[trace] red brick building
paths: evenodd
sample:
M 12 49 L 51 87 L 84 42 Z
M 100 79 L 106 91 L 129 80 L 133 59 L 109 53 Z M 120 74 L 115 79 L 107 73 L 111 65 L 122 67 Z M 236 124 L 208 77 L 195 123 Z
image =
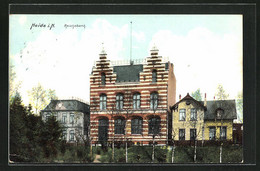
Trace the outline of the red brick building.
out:
M 107 59 L 107 55 L 103 49 L 98 60 L 92 70 L 90 77 L 90 135 L 92 144 L 110 143 L 115 142 L 125 143 L 126 142 L 143 145 L 147 145 L 153 141 L 159 145 L 163 145 L 167 144 L 171 135 L 171 122 L 170 106 L 174 105 L 176 101 L 176 81 L 174 73 L 174 65 L 168 61 L 164 63 L 162 57 L 158 55 L 158 49 L 155 46 L 151 51 L 151 56 L 146 58 L 141 64 L 134 63 L 133 61 L 126 65 L 112 65 L 110 60 Z

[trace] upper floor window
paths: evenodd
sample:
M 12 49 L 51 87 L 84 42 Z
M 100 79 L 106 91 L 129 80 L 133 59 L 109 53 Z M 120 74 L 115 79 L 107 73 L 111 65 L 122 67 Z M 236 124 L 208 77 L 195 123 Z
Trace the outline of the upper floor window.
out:
M 69 122 L 72 124 L 74 123 L 74 114 L 72 112 L 70 115 L 69 121 L 70 120 Z
M 224 113 L 224 110 L 219 108 L 219 109 L 216 110 L 217 119 L 218 118 L 222 118 Z
M 142 122 L 143 122 L 142 118 L 135 118 L 131 120 L 131 133 L 134 134 L 142 134 Z
M 153 109 L 157 109 L 158 105 L 158 93 L 154 92 L 152 94 L 151 92 L 150 99 L 150 108 Z
M 197 110 L 194 108 L 191 109 L 190 120 L 196 121 L 194 120 L 197 120 Z
M 216 134 L 216 128 L 214 127 L 209 127 L 209 140 L 215 140 Z
M 101 73 L 101 85 L 105 85 L 106 83 L 106 78 L 105 73 Z
M 227 127 L 223 126 L 221 127 L 220 128 L 220 139 L 222 140 L 226 140 L 227 136 Z
M 152 81 L 153 83 L 157 82 L 157 72 L 158 71 L 154 70 L 152 72 Z
M 116 97 L 116 109 L 120 109 L 118 110 L 123 109 L 123 94 L 119 93 L 121 94 L 117 94 Z
M 185 140 L 185 129 L 179 129 L 179 140 Z
M 186 110 L 184 109 L 180 109 L 179 112 L 179 120 L 181 121 L 185 121 L 186 119 Z
M 124 134 L 125 122 L 125 120 L 121 119 L 116 119 L 115 122 L 115 134 Z
M 67 121 L 67 115 L 68 114 L 64 113 L 62 115 L 62 123 L 66 123 Z
M 149 134 L 153 134 L 154 135 L 159 134 L 160 130 L 160 118 L 158 117 L 153 117 L 149 119 L 148 123 L 149 125 L 148 124 L 149 129 L 149 131 L 148 129 Z
M 196 129 L 190 129 L 190 140 L 195 140 L 196 138 Z
M 139 93 L 135 93 L 133 96 L 133 109 L 140 109 L 140 94 Z
M 103 95 L 100 95 L 100 110 L 105 110 L 106 109 L 106 105 L 107 97 L 105 94 L 101 94 Z

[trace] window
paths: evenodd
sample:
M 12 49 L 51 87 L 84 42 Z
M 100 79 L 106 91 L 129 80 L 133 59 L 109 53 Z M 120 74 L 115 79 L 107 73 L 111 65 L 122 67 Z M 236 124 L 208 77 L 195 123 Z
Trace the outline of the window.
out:
M 216 114 L 217 114 L 217 118 L 221 118 L 223 115 L 224 114 L 224 110 L 222 109 L 217 109 Z
M 106 102 L 107 98 L 105 94 L 102 94 L 100 97 L 100 110 L 105 110 L 106 108 Z
M 45 116 L 45 119 L 46 121 L 50 119 L 50 114 L 48 112 Z
M 58 117 L 57 113 L 54 113 L 53 115 L 55 120 L 57 120 L 57 115 Z
M 116 97 L 116 109 L 120 109 L 118 110 L 123 109 L 123 94 L 119 93 L 121 94 L 117 94 Z
M 151 109 L 157 109 L 158 105 L 158 93 L 155 92 L 151 94 L 150 97 L 150 105 Z
M 67 121 L 67 115 L 68 114 L 64 113 L 62 115 L 62 123 L 66 123 Z
M 67 140 L 67 130 L 63 130 L 62 132 L 62 136 L 63 140 Z
M 132 119 L 131 122 L 131 130 L 132 134 L 142 134 L 142 118 L 134 118 L 136 119 Z
M 179 140 L 185 140 L 185 129 L 179 129 Z
M 115 134 L 124 134 L 125 122 L 125 120 L 121 119 L 116 119 L 115 122 Z
M 220 139 L 222 140 L 226 140 L 226 135 L 227 127 L 220 127 Z
M 157 82 L 157 72 L 158 71 L 154 70 L 152 72 L 152 81 L 153 83 Z
M 133 96 L 133 109 L 140 109 L 140 94 L 139 93 L 135 93 Z
M 195 140 L 196 138 L 196 129 L 190 129 L 190 140 Z
M 72 112 L 70 115 L 70 123 L 73 124 L 74 122 L 74 114 Z
M 209 140 L 215 140 L 216 132 L 216 128 L 214 127 L 209 127 Z
M 192 110 L 191 108 L 191 115 L 190 118 L 191 116 L 190 120 L 196 121 L 197 119 L 197 110 L 193 108 Z
M 153 134 L 154 135 L 159 134 L 160 130 L 160 118 L 158 117 L 153 117 L 151 118 L 150 118 L 148 122 L 149 126 L 149 131 L 148 132 L 149 134 Z
M 179 112 L 179 120 L 181 121 L 185 121 L 186 119 L 186 109 L 180 109 Z
M 101 73 L 101 85 L 105 85 L 106 83 L 106 78 L 105 73 Z
M 70 130 L 70 138 L 69 136 L 70 140 L 69 138 L 70 141 L 74 141 L 74 130 Z

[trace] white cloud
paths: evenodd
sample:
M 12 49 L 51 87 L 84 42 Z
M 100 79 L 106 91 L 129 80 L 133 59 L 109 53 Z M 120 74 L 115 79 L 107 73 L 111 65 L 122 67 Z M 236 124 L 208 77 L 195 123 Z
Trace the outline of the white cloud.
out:
M 21 25 L 25 25 L 23 24 L 27 21 L 27 17 L 23 15 L 22 14 L 19 18 L 19 24 Z
M 61 33 L 57 34 L 50 30 L 42 31 L 35 41 L 28 42 L 25 48 L 21 51 L 22 58 L 20 58 L 20 54 L 16 54 L 14 59 L 17 64 L 16 69 L 18 78 L 23 81 L 21 90 L 24 101 L 28 104 L 27 91 L 29 90 L 39 82 L 46 88 L 55 89 L 58 96 L 61 97 L 69 97 L 71 96 L 78 97 L 87 101 L 89 100 L 89 76 L 93 67 L 94 61 L 98 60 L 98 55 L 101 50 L 101 43 L 104 42 L 104 47 L 108 54 L 108 58 L 114 60 L 119 58 L 120 49 L 123 47 L 123 40 L 127 35 L 127 25 L 120 28 L 112 25 L 105 20 L 97 19 L 92 26 L 85 29 L 82 33 L 75 29 L 67 29 Z
M 180 36 L 176 35 L 169 30 L 162 30 L 157 32 L 150 43 L 150 49 L 154 42 L 159 49 L 159 55 L 165 56 L 169 56 L 170 61 L 175 65 L 175 73 L 177 81 L 177 97 L 182 93 L 182 97 L 200 87 L 202 93 L 207 93 L 208 99 L 213 99 L 217 85 L 221 83 L 230 95 L 230 98 L 235 98 L 237 92 L 242 90 L 242 62 L 241 64 L 242 56 L 242 37 L 236 37 L 232 34 L 221 36 L 212 32 L 206 28 L 197 27 L 191 30 L 184 36 Z

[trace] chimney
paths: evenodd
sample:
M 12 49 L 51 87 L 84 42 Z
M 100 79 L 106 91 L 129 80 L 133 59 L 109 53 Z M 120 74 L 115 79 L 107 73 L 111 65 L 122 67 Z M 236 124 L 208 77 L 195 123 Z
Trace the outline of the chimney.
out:
M 181 100 L 181 95 L 179 95 L 179 100 Z
M 204 103 L 205 108 L 207 105 L 206 93 L 205 92 Z

